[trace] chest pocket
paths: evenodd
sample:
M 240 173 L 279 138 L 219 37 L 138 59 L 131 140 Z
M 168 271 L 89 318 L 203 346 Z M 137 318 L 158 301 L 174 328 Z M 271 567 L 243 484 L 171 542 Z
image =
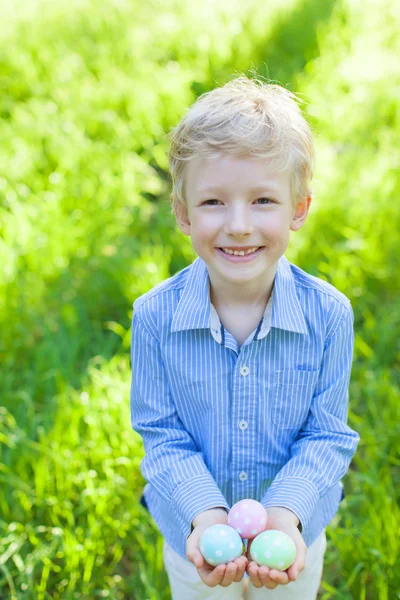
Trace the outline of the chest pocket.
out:
M 285 370 L 276 371 L 275 376 L 274 394 L 272 412 L 272 419 L 274 424 L 280 427 L 285 428 L 300 429 L 307 417 L 310 407 L 313 394 L 319 375 L 319 370 L 310 371 L 298 370 Z

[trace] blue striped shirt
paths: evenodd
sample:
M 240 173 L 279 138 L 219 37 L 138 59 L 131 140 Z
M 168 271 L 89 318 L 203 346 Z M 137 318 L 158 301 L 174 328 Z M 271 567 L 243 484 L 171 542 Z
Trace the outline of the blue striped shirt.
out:
M 143 437 L 145 453 L 141 466 L 146 485 L 144 495 L 149 510 L 169 545 L 183 557 L 192 521 L 197 514 L 212 507 L 229 507 L 242 498 L 258 499 L 265 507 L 282 506 L 293 511 L 299 518 L 305 543 L 309 546 L 336 514 L 342 495 L 341 478 L 346 474 L 360 437 L 347 425 L 348 391 L 353 349 L 353 313 L 349 300 L 329 283 L 306 273 L 282 256 L 274 280 L 273 292 L 258 326 L 241 346 L 223 325 L 210 301 L 209 279 L 206 264 L 200 258 L 135 301 L 132 325 L 131 363 L 132 368 L 131 401 L 132 428 Z

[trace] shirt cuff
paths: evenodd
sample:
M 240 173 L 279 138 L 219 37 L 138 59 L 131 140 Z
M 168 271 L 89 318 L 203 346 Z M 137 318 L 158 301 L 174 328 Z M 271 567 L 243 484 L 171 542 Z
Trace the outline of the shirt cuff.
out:
M 186 538 L 191 534 L 191 525 L 193 520 L 199 513 L 212 508 L 224 508 L 229 512 L 229 506 L 214 480 L 209 476 L 205 474 L 190 479 L 181 484 L 173 491 L 172 498 L 172 508 L 176 511 L 180 525 Z
M 265 494 L 261 502 L 265 508 L 278 506 L 286 508 L 295 513 L 299 520 L 299 528 L 301 532 L 306 528 L 310 521 L 319 498 L 319 494 L 314 484 L 304 478 L 287 478 L 273 482 Z

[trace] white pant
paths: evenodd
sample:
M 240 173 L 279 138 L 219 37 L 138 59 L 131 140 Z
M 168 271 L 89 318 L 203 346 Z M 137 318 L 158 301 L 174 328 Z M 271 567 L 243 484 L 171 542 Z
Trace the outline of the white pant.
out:
M 305 568 L 299 575 L 296 581 L 286 585 L 281 585 L 272 591 L 266 588 L 255 588 L 248 577 L 239 583 L 233 583 L 226 588 L 219 586 L 212 588 L 207 586 L 200 578 L 194 565 L 181 557 L 164 541 L 164 563 L 168 576 L 173 600 L 240 600 L 244 599 L 249 600 L 316 600 L 322 575 L 324 555 L 326 548 L 326 541 L 325 530 L 307 550 Z

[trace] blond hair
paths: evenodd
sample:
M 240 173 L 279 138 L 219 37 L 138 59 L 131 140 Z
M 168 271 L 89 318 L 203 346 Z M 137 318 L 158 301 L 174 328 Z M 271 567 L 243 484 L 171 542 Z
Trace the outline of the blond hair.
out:
M 185 167 L 187 162 L 195 157 L 210 157 L 220 154 L 263 157 L 269 160 L 278 171 L 290 170 L 291 176 L 291 191 L 294 204 L 305 197 L 311 195 L 310 182 L 312 178 L 315 160 L 312 136 L 310 127 L 296 102 L 298 96 L 279 85 L 265 82 L 242 75 L 223 86 L 201 95 L 188 111 L 180 123 L 168 135 L 170 142 L 169 163 L 173 186 L 171 201 L 173 213 L 178 202 L 186 205 L 185 188 Z

